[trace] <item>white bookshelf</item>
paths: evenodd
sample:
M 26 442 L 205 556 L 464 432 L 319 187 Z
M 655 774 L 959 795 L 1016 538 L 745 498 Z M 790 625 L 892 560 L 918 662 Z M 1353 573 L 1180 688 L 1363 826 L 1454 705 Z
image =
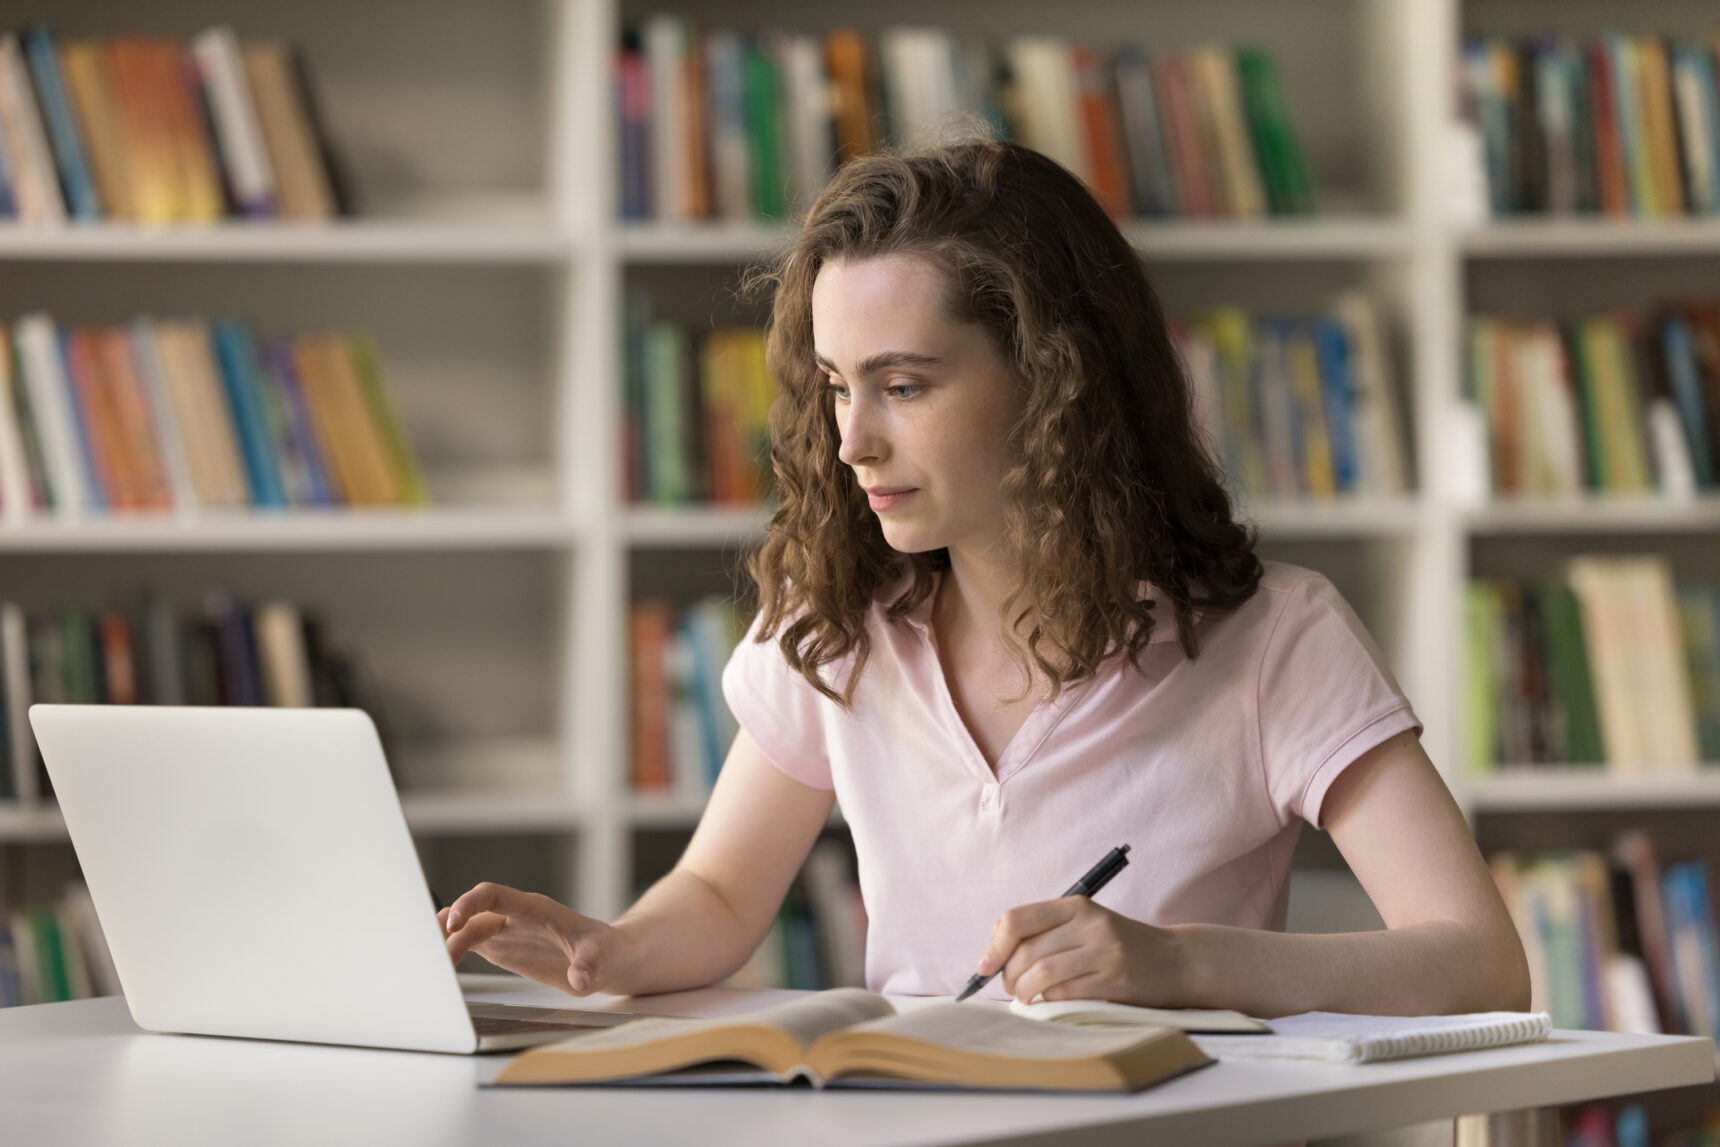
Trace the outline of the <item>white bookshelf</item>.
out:
M 785 0 L 708 0 L 697 5 L 620 0 L 382 0 L 359 6 L 160 0 L 139 7 L 101 0 L 49 15 L 63 34 L 183 34 L 227 20 L 243 35 L 289 35 L 307 45 L 330 122 L 368 209 L 361 219 L 317 226 L 0 228 L 0 319 L 42 307 L 69 321 L 116 321 L 141 313 L 240 314 L 271 330 L 351 325 L 376 332 L 394 392 L 439 504 L 423 511 L 0 524 L 6 593 L 36 604 L 102 599 L 144 582 L 187 599 L 213 579 L 251 596 L 281 593 L 324 608 L 332 634 L 361 653 L 401 725 L 407 816 L 436 871 L 436 841 L 459 837 L 553 837 L 560 867 L 541 883 L 599 917 L 618 913 L 632 890 L 636 832 L 687 830 L 698 818 L 696 801 L 635 798 L 627 789 L 626 607 L 632 587 L 679 576 L 720 589 L 722 563 L 764 528 L 759 510 L 663 510 L 623 505 L 618 488 L 615 334 L 624 286 L 685 287 L 676 319 L 708 321 L 708 285 L 784 243 L 775 225 L 626 226 L 616 220 L 616 142 L 609 80 L 620 23 L 666 9 L 737 29 L 938 23 L 1000 38 L 1035 31 L 1170 49 L 1210 40 L 1255 42 L 1274 53 L 1327 210 L 1315 218 L 1257 223 L 1127 223 L 1173 316 L 1219 302 L 1306 310 L 1342 287 L 1370 287 L 1388 316 L 1420 488 L 1405 500 L 1253 507 L 1265 553 L 1327 571 L 1370 625 L 1426 725 L 1424 743 L 1468 812 L 1715 803 L 1713 776 L 1664 788 L 1600 779 L 1471 779 L 1461 761 L 1460 597 L 1478 546 L 1508 566 L 1518 544 L 1579 546 L 1681 535 L 1699 555 L 1720 514 L 1713 502 L 1466 506 L 1448 481 L 1464 311 L 1536 288 L 1529 310 L 1640 302 L 1668 264 L 1687 282 L 1712 282 L 1720 223 L 1629 225 L 1588 221 L 1454 222 L 1447 210 L 1452 48 L 1461 29 L 1571 21 L 1575 32 L 1639 18 L 1670 31 L 1705 18 L 1704 0 L 1673 0 L 1637 17 L 1626 0 L 1574 0 L 1556 7 L 1515 0 L 1185 0 L 1136 5 L 1074 0 L 1051 10 L 1025 0 L 790 4 Z M 52 809 L 0 809 L 0 844 L 23 847 L 64 839 Z M 45 14 L 15 0 L 0 0 L 8 25 Z M 708 555 L 708 572 L 689 571 L 689 554 Z M 1574 277 L 1572 259 L 1608 273 Z

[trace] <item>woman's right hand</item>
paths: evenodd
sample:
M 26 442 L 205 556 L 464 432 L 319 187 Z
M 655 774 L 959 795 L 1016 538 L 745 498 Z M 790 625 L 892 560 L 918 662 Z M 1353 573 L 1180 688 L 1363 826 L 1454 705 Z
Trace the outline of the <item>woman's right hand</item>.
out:
M 579 914 L 547 896 L 523 892 L 504 885 L 487 882 L 474 887 L 438 913 L 451 959 L 457 962 L 471 950 L 494 965 L 580 997 L 603 990 L 605 983 L 612 982 L 623 961 L 620 957 L 622 935 L 609 924 Z

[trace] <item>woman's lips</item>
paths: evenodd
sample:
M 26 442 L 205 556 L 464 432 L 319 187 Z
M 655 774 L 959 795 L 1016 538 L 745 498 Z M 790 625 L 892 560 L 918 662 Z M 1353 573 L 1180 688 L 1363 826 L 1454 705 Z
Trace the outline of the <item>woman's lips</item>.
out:
M 871 509 L 877 513 L 888 512 L 900 506 L 917 491 L 913 489 L 891 491 L 879 490 L 868 490 L 867 495 Z

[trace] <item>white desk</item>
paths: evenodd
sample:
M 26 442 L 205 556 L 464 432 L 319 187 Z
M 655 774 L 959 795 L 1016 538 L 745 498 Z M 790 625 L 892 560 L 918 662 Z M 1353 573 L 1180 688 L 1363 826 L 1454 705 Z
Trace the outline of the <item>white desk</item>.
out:
M 279 1144 L 283 1147 L 449 1147 L 485 1144 L 679 1144 L 746 1147 L 783 1143 L 860 1147 L 888 1144 L 1264 1144 L 1407 1125 L 1475 1112 L 1539 1106 L 1709 1081 L 1714 1078 L 1714 1047 L 1704 1039 L 1558 1031 L 1548 1044 L 1362 1066 L 1220 1063 L 1133 1096 L 1099 1096 L 785 1090 L 478 1089 L 506 1060 L 144 1034 L 134 1027 L 121 999 L 106 999 L 0 1010 L 0 1142 L 36 1147 L 171 1144 L 180 1147 Z M 760 1005 L 759 995 L 713 990 L 656 998 L 655 1010 L 684 1014 L 728 1014 Z M 566 1006 L 569 998 L 551 990 L 487 978 L 473 999 Z

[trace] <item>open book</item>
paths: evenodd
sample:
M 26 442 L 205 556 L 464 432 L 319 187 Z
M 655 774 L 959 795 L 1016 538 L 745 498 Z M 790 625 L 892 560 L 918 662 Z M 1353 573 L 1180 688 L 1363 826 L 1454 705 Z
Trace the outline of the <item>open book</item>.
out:
M 886 998 L 858 989 L 834 989 L 739 1017 L 712 1019 L 644 1018 L 612 1028 L 586 1032 L 524 1052 L 494 1079 L 496 1085 L 618 1082 L 709 1083 L 808 1082 L 815 1086 L 925 1085 L 984 1088 L 1135 1091 L 1212 1061 L 1179 1029 L 1168 1027 L 1088 1028 L 1034 1022 L 985 1005 L 937 1003 L 898 1014 Z

